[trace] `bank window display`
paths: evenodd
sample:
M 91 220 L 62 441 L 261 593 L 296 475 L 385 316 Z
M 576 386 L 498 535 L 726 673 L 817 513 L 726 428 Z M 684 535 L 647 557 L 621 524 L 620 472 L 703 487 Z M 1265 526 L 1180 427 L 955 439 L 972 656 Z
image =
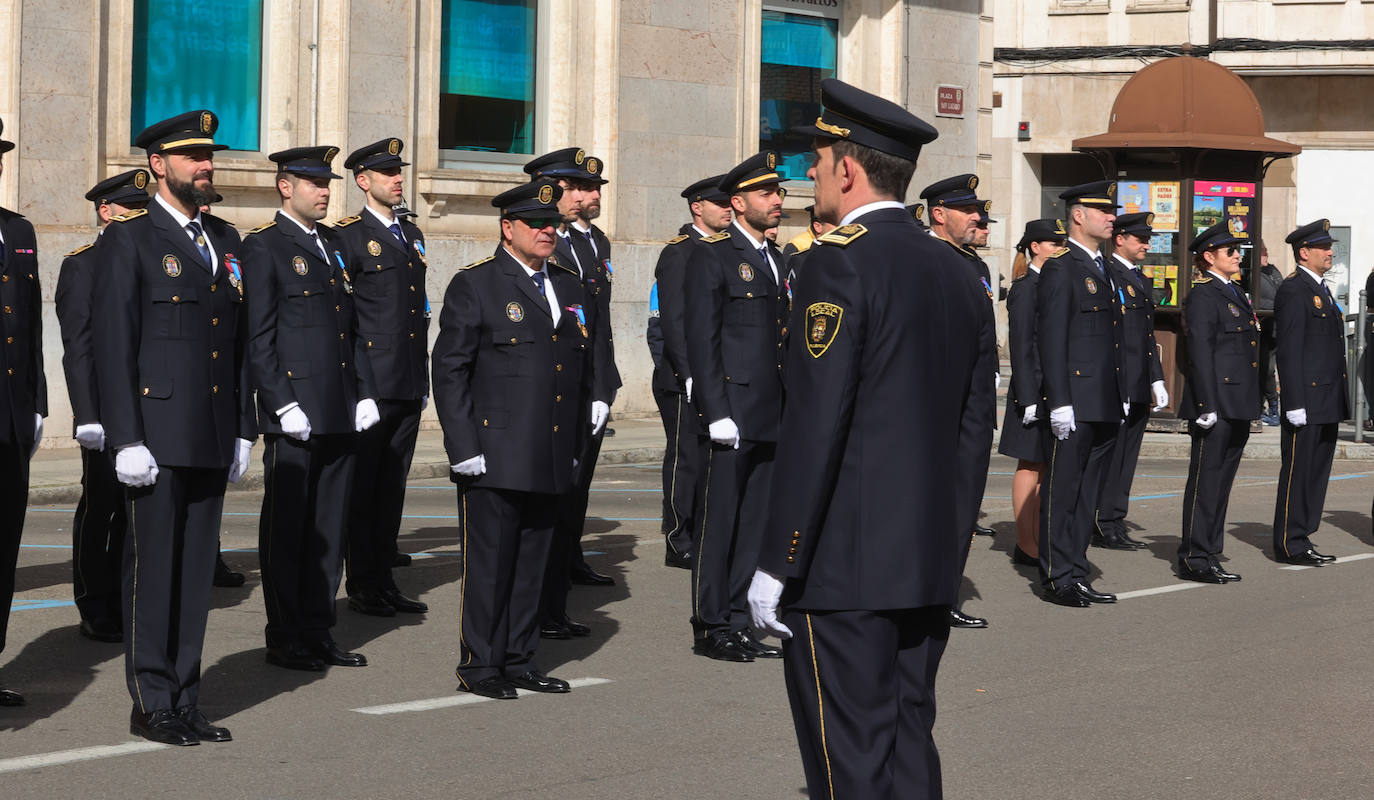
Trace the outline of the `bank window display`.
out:
M 837 76 L 838 18 L 778 10 L 765 6 L 762 19 L 760 86 L 760 149 L 773 149 L 779 153 L 778 171 L 787 180 L 804 180 L 811 163 L 811 135 L 795 129 L 813 122 L 820 114 L 820 85 L 822 80 Z
M 212 110 L 220 121 L 214 139 L 234 150 L 259 151 L 262 89 L 263 0 L 135 0 L 131 93 L 130 144 L 146 126 L 197 107 Z
M 446 150 L 495 153 L 533 154 L 535 143 L 536 41 L 538 0 L 443 0 L 439 116 L 439 148 Z

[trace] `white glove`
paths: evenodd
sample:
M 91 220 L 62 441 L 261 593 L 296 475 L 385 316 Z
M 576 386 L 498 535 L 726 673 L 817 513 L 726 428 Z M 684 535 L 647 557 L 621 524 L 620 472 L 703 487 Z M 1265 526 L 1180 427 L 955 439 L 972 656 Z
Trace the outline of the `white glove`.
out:
M 1038 411 L 1038 404 L 1033 404 L 1024 409 L 1022 419 L 1023 425 L 1028 426 L 1039 420 Z
M 422 397 L 421 402 L 421 411 L 423 412 L 427 407 L 429 403 L 429 395 L 427 394 Z
M 1122 403 L 1123 411 L 1123 419 L 1129 418 L 1130 408 L 1130 403 L 1131 402 L 1127 401 Z
M 281 428 L 284 434 L 301 441 L 305 441 L 309 439 L 311 429 L 309 421 L 306 415 L 297 404 L 290 407 L 279 415 Z
M 1296 427 L 1301 427 L 1307 425 L 1307 416 L 1304 408 L 1289 410 L 1285 412 L 1285 416 L 1290 423 Z
M 1000 371 L 995 374 L 995 381 L 994 386 L 995 390 L 1000 389 L 1002 378 Z
M 1052 432 L 1055 438 L 1062 441 L 1068 438 L 1068 434 L 1076 430 L 1075 417 L 1073 407 L 1069 405 L 1050 410 L 1050 423 Z
M 81 447 L 92 450 L 99 451 L 103 450 L 105 443 L 105 435 L 102 424 L 97 423 L 77 425 L 75 437 Z
M 43 418 L 41 414 L 35 413 L 35 437 L 33 447 L 30 454 L 31 459 L 36 453 L 43 436 Z
M 1209 412 L 1198 417 L 1195 421 L 1198 426 L 1204 429 L 1210 429 L 1215 425 L 1218 420 L 1218 416 L 1216 412 Z
M 765 636 L 774 635 L 781 639 L 792 638 L 792 632 L 780 620 L 778 616 L 779 603 L 784 587 L 783 582 L 773 575 L 762 569 L 756 569 L 747 596 L 750 611 L 752 626 Z
M 693 379 L 690 377 L 688 377 L 685 382 L 686 394 L 686 400 L 690 403 L 692 399 L 692 393 Z
M 463 461 L 458 464 L 451 466 L 451 471 L 462 476 L 473 477 L 478 476 L 485 473 L 486 469 L 485 458 L 484 454 L 480 454 Z
M 609 417 L 609 407 L 604 401 L 594 400 L 591 404 L 591 409 L 590 420 L 592 427 L 591 434 L 594 436 L 600 433 L 604 427 Z
M 239 437 L 236 441 L 235 455 L 228 474 L 228 482 L 237 483 L 246 473 L 250 463 L 250 456 L 253 442 Z
M 713 442 L 738 449 L 741 441 L 740 433 L 738 428 L 731 418 L 727 417 L 710 423 L 708 427 L 708 434 Z
M 372 399 L 366 398 L 357 402 L 355 410 L 355 431 L 361 432 L 369 429 L 380 421 L 380 414 L 376 402 Z
M 126 447 L 117 452 L 115 462 L 117 476 L 120 482 L 132 487 L 151 486 L 155 481 L 159 471 L 153 456 L 145 445 L 139 444 Z
M 1153 411 L 1158 411 L 1169 405 L 1169 396 L 1162 380 L 1158 380 L 1151 383 L 1151 390 L 1153 395 L 1154 403 Z

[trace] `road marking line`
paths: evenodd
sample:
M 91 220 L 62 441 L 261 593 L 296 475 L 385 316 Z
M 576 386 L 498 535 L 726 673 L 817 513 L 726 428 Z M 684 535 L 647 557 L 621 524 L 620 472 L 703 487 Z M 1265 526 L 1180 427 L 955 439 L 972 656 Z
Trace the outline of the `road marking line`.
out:
M 130 742 L 126 744 L 90 747 L 0 760 L 0 773 L 5 773 L 78 762 L 146 752 L 168 748 L 170 746 L 152 742 Z
M 1145 589 L 1122 592 L 1116 595 L 1119 600 L 1163 594 L 1192 589 L 1200 588 L 1206 585 L 1201 583 L 1179 583 Z
M 432 710 L 488 702 L 494 702 L 494 698 L 489 698 L 460 691 L 456 696 L 413 701 L 350 709 L 356 712 L 371 715 L 381 715 Z M 611 679 L 588 677 L 569 681 L 570 687 L 575 688 L 611 683 Z M 517 695 L 524 696 L 538 693 L 518 688 Z
M 1330 562 L 1330 564 L 1339 564 L 1370 559 L 1374 557 L 1374 553 L 1360 553 L 1336 558 L 1334 562 Z M 1319 567 L 1306 565 L 1286 565 L 1279 569 L 1290 571 L 1298 571 L 1312 569 L 1316 569 Z

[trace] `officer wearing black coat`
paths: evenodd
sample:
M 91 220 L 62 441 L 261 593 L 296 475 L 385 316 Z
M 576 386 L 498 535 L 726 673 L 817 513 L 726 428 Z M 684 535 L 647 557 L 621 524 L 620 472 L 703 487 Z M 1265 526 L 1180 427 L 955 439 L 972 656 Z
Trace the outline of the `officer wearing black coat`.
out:
M 1049 465 L 1041 490 L 1040 558 L 1046 601 L 1073 607 L 1115 602 L 1115 595 L 1098 592 L 1089 584 L 1087 550 L 1095 527 L 1094 518 L 1101 486 L 1100 475 L 1108 466 L 1125 411 L 1126 391 L 1121 358 L 1121 306 L 1114 283 L 1099 247 L 1110 238 L 1116 209 L 1114 181 L 1100 181 L 1073 187 L 1059 194 L 1066 204 L 1068 252 L 1046 261 L 1039 280 L 1037 296 L 1037 342 L 1052 438 L 1049 444 Z
M 784 672 L 811 798 L 941 798 L 939 756 L 932 737 L 935 714 L 934 680 L 949 634 L 948 606 L 956 600 L 960 579 L 958 530 L 967 530 L 967 490 L 960 477 L 984 440 L 985 422 L 969 420 L 994 408 L 993 317 L 984 290 L 957 253 L 920 230 L 900 203 L 921 145 L 934 139 L 937 131 L 896 105 L 832 79 L 822 82 L 823 111 L 815 126 L 817 215 L 841 224 L 816 242 L 794 291 L 793 333 L 787 346 L 786 403 L 780 433 L 770 521 L 749 595 L 755 626 L 786 636 Z M 886 153 L 881 174 L 867 174 L 856 155 L 870 149 Z M 858 175 L 851 189 L 839 184 L 839 174 Z
M 318 221 L 326 215 L 336 146 L 298 147 L 268 155 L 278 168 L 277 189 L 283 204 L 273 220 L 250 231 L 243 242 L 249 331 L 248 357 L 257 399 L 257 419 L 264 438 L 264 494 L 259 522 L 259 555 L 266 612 L 266 660 L 284 668 L 318 671 L 328 666 L 365 666 L 362 654 L 342 652 L 329 633 L 335 622 L 335 599 L 341 574 L 347 515 L 346 499 L 352 495 L 356 431 L 376 424 L 380 416 L 370 360 L 358 332 L 343 239 Z
M 82 494 L 72 523 L 74 599 L 81 619 L 79 630 L 84 637 L 107 642 L 122 642 L 121 573 L 126 522 L 123 487 L 117 479 L 100 420 L 92 325 L 93 293 L 97 270 L 95 242 L 66 254 L 60 270 L 54 298 L 63 342 L 63 367 L 73 412 L 74 435 L 82 449 Z M 85 198 L 94 203 L 102 230 L 114 216 L 148 206 L 148 171 L 137 168 L 103 180 L 86 193 Z
M 701 239 L 687 260 L 685 333 L 695 401 L 705 432 L 699 438 L 703 476 L 692 580 L 694 652 L 718 660 L 751 661 L 756 657 L 781 657 L 780 649 L 759 643 L 750 632 L 746 595 L 769 514 L 768 499 L 782 405 L 782 349 L 789 308 L 781 255 L 762 233 L 779 223 L 782 202 L 775 153 L 764 150 L 729 171 L 719 188 L 730 196 L 736 218 L 727 230 Z
M 568 692 L 568 683 L 541 673 L 533 659 L 539 634 L 538 602 L 556 516 L 555 497 L 573 486 L 573 464 L 584 424 L 577 399 L 592 339 L 585 323 L 585 300 L 577 274 L 553 256 L 560 188 L 549 180 L 537 180 L 504 192 L 491 201 L 501 212 L 501 245 L 496 254 L 464 269 L 453 278 L 446 291 L 433 358 L 435 401 L 457 490 L 464 568 L 459 609 L 460 658 L 457 670 L 461 690 L 499 699 L 515 699 L 517 688 L 548 692 Z
M 1041 385 L 1042 374 L 1035 332 L 1036 322 L 1036 308 L 1040 270 L 1029 265 L 1025 273 L 1013 280 L 1007 298 L 1008 347 L 1011 371 L 1004 418 L 998 448 L 999 453 L 1033 464 L 1046 462 L 1045 421 L 1047 417 Z M 1025 251 L 1033 242 L 1061 242 L 1068 236 L 1062 221 L 1056 218 L 1044 218 L 1029 222 L 1016 250 Z M 1034 406 L 1035 421 L 1025 423 L 1026 412 Z
M 133 700 L 131 731 L 151 740 L 174 745 L 230 740 L 229 731 L 211 724 L 198 709 L 201 656 L 226 480 L 237 480 L 246 469 L 255 432 L 244 355 L 246 336 L 240 240 L 232 225 L 198 209 L 214 200 L 212 152 L 227 147 L 213 143 L 218 119 L 209 111 L 192 111 L 150 126 L 134 142 L 147 151 L 151 171 L 160 181 L 149 208 L 115 217 L 97 244 L 94 326 L 101 423 L 115 455 L 116 474 L 127 487 L 129 528 L 124 553 L 123 614 L 128 689 Z
M 14 591 L 14 580 L 27 503 L 30 460 L 42 436 L 42 419 L 47 413 L 47 397 L 42 355 L 41 300 L 34 228 L 22 215 L 0 207 L 0 298 L 4 312 L 0 319 L 4 343 L 0 348 L 0 535 L 0 652 L 4 649 L 9 614 Z M 0 687 L 0 706 L 21 706 L 24 701 L 20 693 Z M 0 138 L 0 158 L 16 145 Z
M 374 376 L 381 420 L 357 437 L 354 485 L 369 487 L 350 498 L 346 556 L 347 576 L 346 587 L 350 608 L 362 614 L 386 617 L 401 613 L 426 613 L 427 605 L 401 593 L 392 576 L 393 563 L 410 563 L 408 554 L 398 554 L 397 545 L 407 478 L 418 432 L 420 415 L 428 400 L 427 339 L 430 312 L 426 294 L 427 265 L 424 238 L 419 228 L 391 210 L 403 202 L 402 141 L 390 137 L 357 149 L 344 161 L 366 199 L 359 214 L 339 220 L 334 230 L 345 243 L 346 269 L 352 280 L 357 328 Z
M 1240 244 L 1224 220 L 1200 233 L 1190 246 L 1203 276 L 1193 285 L 1183 304 L 1187 359 L 1187 376 L 1179 416 L 1190 420 L 1191 452 L 1182 508 L 1182 537 L 1176 557 L 1180 578 L 1209 583 L 1240 581 L 1241 575 L 1224 570 L 1218 559 L 1222 552 L 1224 527 L 1230 491 L 1249 435 L 1250 422 L 1257 417 L 1259 406 L 1258 359 L 1260 329 L 1251 301 L 1240 285 Z
M 1121 308 L 1121 366 L 1130 408 L 1118 436 L 1111 460 L 1103 473 L 1093 538 L 1094 545 L 1120 550 L 1144 549 L 1146 544 L 1128 535 L 1125 524 L 1131 486 L 1151 407 L 1164 408 L 1170 401 L 1163 382 L 1163 371 L 1154 333 L 1155 304 L 1152 298 L 1152 285 L 1136 265 L 1145 258 L 1152 234 L 1153 213 L 1142 212 L 1118 216 L 1113 226 L 1114 249 L 1107 263 Z
M 1309 537 L 1320 525 L 1339 423 L 1350 416 L 1347 394 L 1344 314 L 1321 277 L 1331 268 L 1332 246 L 1328 220 L 1321 219 L 1295 229 L 1285 240 L 1293 249 L 1297 269 L 1282 283 L 1275 297 L 1278 372 L 1282 380 L 1281 463 L 1273 529 L 1275 558 L 1289 563 L 1316 566 L 1335 559 L 1314 550 Z
M 700 180 L 682 191 L 693 221 L 682 226 L 677 235 L 667 241 L 660 254 L 655 270 L 659 310 L 659 321 L 663 339 L 663 358 L 656 364 L 651 384 L 665 430 L 666 447 L 663 463 L 663 531 L 666 543 L 664 565 L 690 569 L 694 526 L 694 502 L 700 474 L 698 437 L 699 425 L 695 406 L 687 395 L 691 372 L 687 357 L 685 305 L 685 282 L 688 278 L 687 263 L 697 241 L 726 229 L 731 217 L 729 197 L 718 188 L 725 175 L 717 175 Z

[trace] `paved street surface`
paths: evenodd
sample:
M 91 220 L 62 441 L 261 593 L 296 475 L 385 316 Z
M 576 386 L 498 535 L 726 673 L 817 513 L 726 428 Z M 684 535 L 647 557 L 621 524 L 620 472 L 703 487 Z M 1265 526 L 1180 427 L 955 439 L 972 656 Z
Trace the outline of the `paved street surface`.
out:
M 0 795 L 9 800 L 79 796 L 274 798 L 797 798 L 806 796 L 778 662 L 727 665 L 690 655 L 687 572 L 662 567 L 657 465 L 604 465 L 599 471 L 586 541 L 594 567 L 618 578 L 615 589 L 574 588 L 571 614 L 594 628 L 592 638 L 541 645 L 542 667 L 576 686 L 569 696 L 525 695 L 513 702 L 481 701 L 454 691 L 461 536 L 454 523 L 454 489 L 443 479 L 413 481 L 402 532 L 402 548 L 422 556 L 396 574 L 403 589 L 430 603 L 430 615 L 389 620 L 358 616 L 339 603 L 338 641 L 369 656 L 371 666 L 315 675 L 266 666 L 262 638 L 264 615 L 254 553 L 259 492 L 233 492 L 228 497 L 223 540 L 230 564 L 250 574 L 242 590 L 216 589 L 205 654 L 203 708 L 233 731 L 235 742 L 166 749 L 131 737 L 120 647 L 79 638 L 70 595 L 70 503 L 30 509 L 8 648 L 0 658 L 0 677 L 29 697 L 25 708 L 0 710 Z M 1365 798 L 1374 796 L 1374 770 L 1367 757 L 1373 734 L 1374 548 L 1369 517 L 1374 461 L 1337 460 L 1318 548 L 1343 559 L 1321 569 L 1284 568 L 1267 557 L 1278 461 L 1245 461 L 1230 504 L 1226 565 L 1245 580 L 1224 586 L 1179 583 L 1172 573 L 1186 460 L 1154 459 L 1141 463 L 1130 518 L 1150 551 L 1091 551 L 1100 590 L 1126 593 L 1118 605 L 1078 610 L 1050 606 L 1032 595 L 1033 570 L 1011 567 L 1010 461 L 995 456 L 983 511 L 999 535 L 976 540 L 965 584 L 965 611 L 991 618 L 990 630 L 954 632 L 940 675 L 937 735 L 949 798 Z

